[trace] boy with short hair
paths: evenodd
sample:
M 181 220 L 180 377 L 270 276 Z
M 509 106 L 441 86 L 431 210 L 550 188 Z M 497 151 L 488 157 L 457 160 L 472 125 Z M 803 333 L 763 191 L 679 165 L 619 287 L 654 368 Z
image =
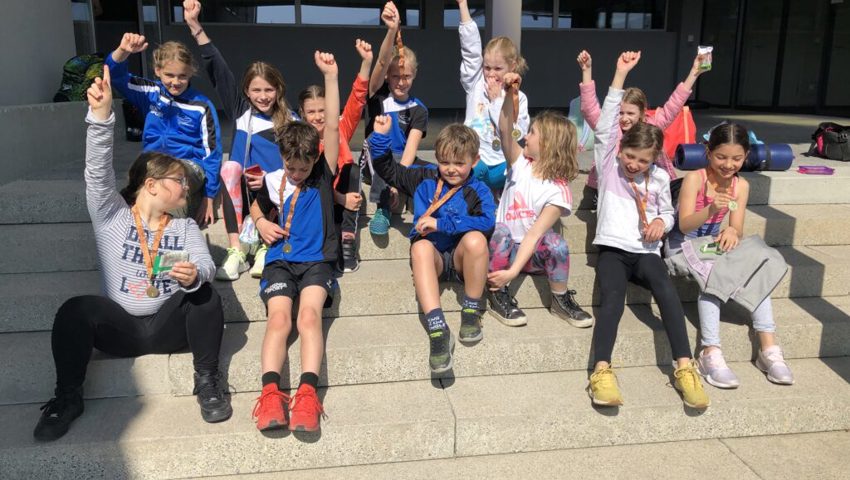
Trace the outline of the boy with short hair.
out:
M 264 184 L 251 208 L 251 215 L 263 240 L 270 245 L 260 286 L 260 296 L 266 305 L 268 317 L 261 353 L 263 389 L 253 413 L 260 431 L 284 427 L 287 423 L 284 407 L 288 405 L 290 410 L 289 429 L 293 431 L 315 431 L 319 429 L 319 415 L 324 412 L 316 391 L 323 354 L 322 312 L 334 284 L 334 264 L 337 259 L 338 241 L 333 216 L 333 187 L 339 147 L 339 95 L 337 78 L 338 70 L 333 55 L 316 51 L 315 63 L 324 75 L 325 87 L 326 116 L 324 152 L 319 151 L 319 133 L 312 125 L 299 121 L 289 123 L 278 138 L 279 149 L 284 160 L 284 168 L 265 175 Z M 301 342 L 301 358 L 302 374 L 297 392 L 291 399 L 279 389 L 280 372 L 287 355 L 286 345 L 292 326 L 292 309 L 296 296 L 299 300 L 297 327 Z M 266 219 L 267 215 L 276 210 L 279 214 L 276 222 Z
M 474 130 L 460 124 L 449 125 L 440 132 L 435 144 L 438 167 L 406 168 L 393 161 L 389 133 L 392 121 L 389 116 L 378 116 L 369 143 L 375 171 L 392 186 L 414 199 L 414 226 L 409 235 L 411 242 L 411 264 L 417 298 L 426 319 L 430 340 L 430 368 L 433 373 L 443 373 L 452 367 L 453 340 L 440 305 L 439 281 L 458 281 L 464 284 L 459 340 L 465 343 L 473 343 L 482 340 L 481 316 L 486 307 L 483 298 L 488 269 L 489 254 L 488 239 L 495 226 L 495 204 L 489 187 L 469 175 L 478 159 L 479 140 Z

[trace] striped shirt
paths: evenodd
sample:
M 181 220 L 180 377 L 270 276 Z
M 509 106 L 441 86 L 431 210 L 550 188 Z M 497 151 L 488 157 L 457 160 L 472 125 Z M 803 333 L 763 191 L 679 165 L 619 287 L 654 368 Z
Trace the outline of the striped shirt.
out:
M 165 272 L 155 276 L 154 283 L 161 294 L 156 298 L 148 298 L 145 292 L 150 283 L 139 241 L 134 218 L 129 206 L 116 189 L 115 174 L 113 167 L 113 143 L 115 116 L 110 113 L 110 118 L 103 122 L 96 120 L 90 110 L 85 120 L 88 124 L 85 177 L 86 187 L 86 200 L 94 231 L 102 278 L 102 293 L 134 316 L 144 316 L 154 314 L 178 289 L 190 292 L 198 289 L 203 283 L 211 281 L 216 270 L 206 243 L 195 221 L 191 219 L 172 219 L 165 230 L 158 251 L 189 251 L 189 260 L 198 267 L 198 281 L 190 288 L 183 288 Z M 145 227 L 145 235 L 150 245 L 155 235 Z

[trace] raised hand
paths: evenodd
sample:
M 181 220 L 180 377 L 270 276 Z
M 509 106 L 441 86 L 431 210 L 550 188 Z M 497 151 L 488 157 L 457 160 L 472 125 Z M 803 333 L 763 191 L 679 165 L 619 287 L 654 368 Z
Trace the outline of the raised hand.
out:
M 373 58 L 372 46 L 367 42 L 358 38 L 355 43 L 355 47 L 362 60 L 368 61 L 370 64 Z
M 133 33 L 125 33 L 122 38 L 122 39 L 118 48 L 128 55 L 141 52 L 148 48 L 148 43 L 143 35 Z
M 201 6 L 200 1 L 196 0 L 183 0 L 183 11 L 184 21 L 188 24 L 197 24 L 201 10 Z
M 583 72 L 584 71 L 590 70 L 592 66 L 592 59 L 590 54 L 586 50 L 582 50 L 579 54 L 577 58 L 577 62 Z
M 385 135 L 389 133 L 392 123 L 392 118 L 388 115 L 380 115 L 375 118 L 373 127 L 373 131 Z
M 504 89 L 507 90 L 515 89 L 519 90 L 522 80 L 521 76 L 518 74 L 513 72 L 509 72 L 504 75 L 503 79 Z
M 398 30 L 400 23 L 400 16 L 397 8 L 394 3 L 390 0 L 385 6 L 382 12 L 381 17 L 388 29 L 393 30 Z
M 338 72 L 338 67 L 335 61 L 333 54 L 324 52 L 321 52 L 317 50 L 314 54 L 315 63 L 321 72 L 325 75 L 336 75 Z
M 87 97 L 89 105 L 95 118 L 100 121 L 104 121 L 108 119 L 112 108 L 112 100 L 111 79 L 108 66 L 103 65 L 103 78 L 97 77 L 87 91 Z
M 636 52 L 632 51 L 626 51 L 621 54 L 618 58 L 616 68 L 617 71 L 626 73 L 630 71 L 638 64 L 641 57 L 641 52 L 639 51 Z

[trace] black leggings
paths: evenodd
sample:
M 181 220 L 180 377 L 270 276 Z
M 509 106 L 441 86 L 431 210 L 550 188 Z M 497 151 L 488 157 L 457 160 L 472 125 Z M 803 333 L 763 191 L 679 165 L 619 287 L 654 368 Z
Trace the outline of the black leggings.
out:
M 336 191 L 343 194 L 355 192 L 360 192 L 360 168 L 352 162 L 343 166 L 338 173 L 338 181 L 336 187 Z M 335 223 L 340 224 L 342 232 L 352 233 L 356 233 L 357 225 L 357 220 L 359 212 L 346 209 L 341 205 L 334 203 L 334 213 Z
M 57 391 L 68 391 L 82 386 L 93 347 L 114 356 L 133 357 L 151 353 L 170 353 L 184 349 L 188 345 L 193 354 L 195 371 L 217 372 L 223 328 L 223 311 L 220 297 L 210 283 L 205 283 L 197 291 L 190 293 L 179 291 L 173 294 L 161 307 L 157 313 L 147 316 L 132 316 L 117 303 L 107 297 L 90 295 L 71 298 L 60 307 L 56 315 L 52 332 L 52 349 L 57 377 Z
M 627 285 L 630 280 L 650 290 L 659 307 L 662 319 L 671 347 L 674 359 L 692 356 L 685 326 L 683 307 L 662 259 L 656 254 L 637 254 L 606 246 L 599 246 L 600 251 L 596 269 L 596 275 L 601 294 L 601 303 L 594 327 L 592 342 L 594 353 L 594 364 L 600 361 L 610 362 L 620 320 L 624 311 Z

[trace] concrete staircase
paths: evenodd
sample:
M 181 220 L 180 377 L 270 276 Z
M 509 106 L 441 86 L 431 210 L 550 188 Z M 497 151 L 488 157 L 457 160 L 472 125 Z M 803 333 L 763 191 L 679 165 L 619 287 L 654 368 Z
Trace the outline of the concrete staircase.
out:
M 360 271 L 339 278 L 340 290 L 325 319 L 326 359 L 321 371 L 321 395 L 328 416 L 320 434 L 259 433 L 250 418 L 260 384 L 259 350 L 265 327 L 265 310 L 257 295 L 257 281 L 246 275 L 234 283 L 215 283 L 223 299 L 227 322 L 221 359 L 233 394 L 234 417 L 224 424 L 208 425 L 201 420 L 191 390 L 191 356 L 188 352 L 124 359 L 94 353 L 85 387 L 86 411 L 63 439 L 51 444 L 36 444 L 31 437 L 41 404 L 51 397 L 54 378 L 49 331 L 57 307 L 72 295 L 99 293 L 99 273 L 83 192 L 79 163 L 0 186 L 0 234 L 6 248 L 0 260 L 0 421 L 0 475 L 4 478 L 181 478 L 386 463 L 590 447 L 850 429 L 850 168 L 839 164 L 833 177 L 810 177 L 791 172 L 746 174 L 753 185 L 746 232 L 761 235 L 781 252 L 792 269 L 773 294 L 779 338 L 798 382 L 789 388 L 771 385 L 751 363 L 756 348 L 742 308 L 726 307 L 722 331 L 726 357 L 743 382 L 739 390 L 723 391 L 707 386 L 713 405 L 705 412 L 686 410 L 671 385 L 670 348 L 650 295 L 642 288 L 631 287 L 615 350 L 615 360 L 626 405 L 618 409 L 593 409 L 585 392 L 592 329 L 578 330 L 548 314 L 549 294 L 542 278 L 522 277 L 516 296 L 530 318 L 526 328 L 508 328 L 485 315 L 485 339 L 473 348 L 456 344 L 454 375 L 434 379 L 427 368 L 427 339 L 420 321 L 407 259 L 409 215 L 395 220 L 388 241 L 378 244 L 362 231 Z M 583 306 L 599 303 L 594 271 L 596 253 L 591 244 L 596 222 L 582 194 L 583 176 L 571 187 L 580 209 L 562 224 L 572 252 L 570 284 Z M 676 280 L 688 316 L 692 347 L 697 343 L 696 285 Z M 460 287 L 446 284 L 441 297 L 452 328 L 458 329 Z M 295 384 L 300 373 L 299 341 L 293 338 L 283 376 L 285 385 Z M 227 242 L 221 221 L 206 231 L 214 257 L 220 262 Z M 119 143 L 118 171 L 126 170 L 138 145 Z

